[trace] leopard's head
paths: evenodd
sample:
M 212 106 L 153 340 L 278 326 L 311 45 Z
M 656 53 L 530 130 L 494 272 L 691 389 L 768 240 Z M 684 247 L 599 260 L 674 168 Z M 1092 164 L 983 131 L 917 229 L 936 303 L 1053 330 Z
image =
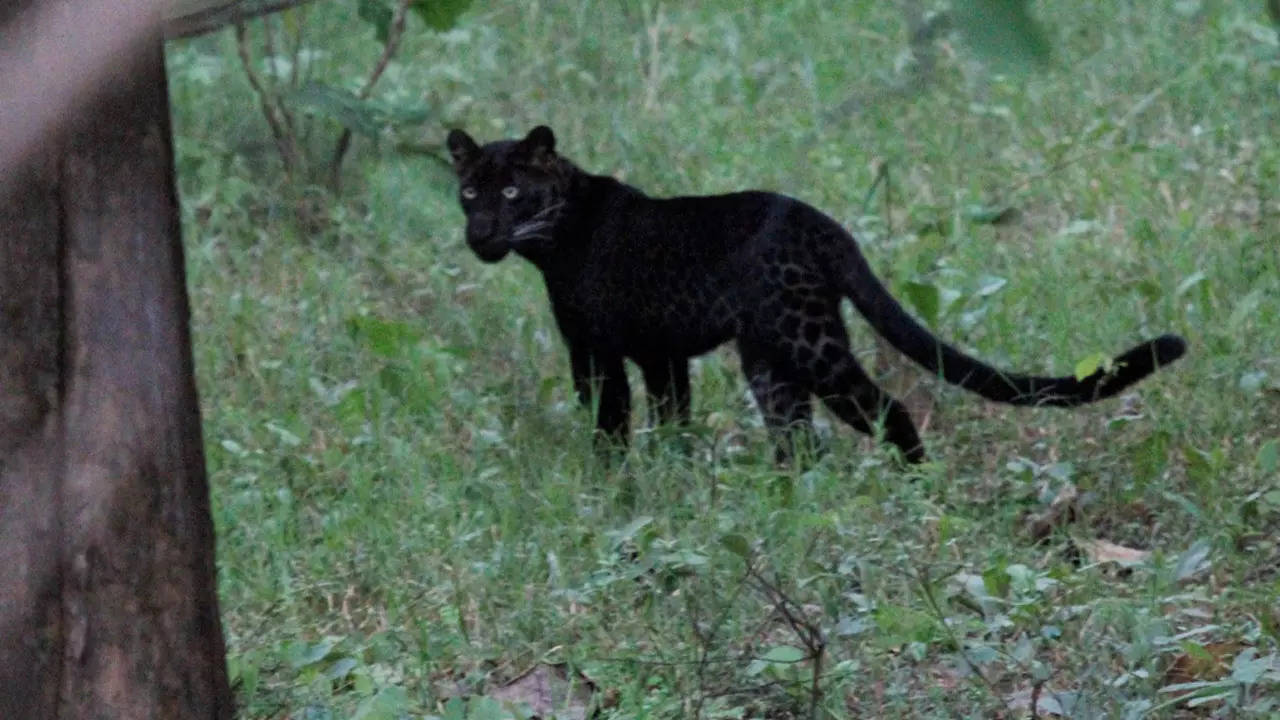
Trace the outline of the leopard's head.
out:
M 447 143 L 459 181 L 459 200 L 466 217 L 466 242 L 479 258 L 486 262 L 498 262 L 512 249 L 526 256 L 533 256 L 551 249 L 554 228 L 564 206 L 570 165 L 555 153 L 555 136 L 547 126 L 537 126 L 522 139 L 497 141 L 480 146 L 464 131 L 455 129 L 448 134 Z

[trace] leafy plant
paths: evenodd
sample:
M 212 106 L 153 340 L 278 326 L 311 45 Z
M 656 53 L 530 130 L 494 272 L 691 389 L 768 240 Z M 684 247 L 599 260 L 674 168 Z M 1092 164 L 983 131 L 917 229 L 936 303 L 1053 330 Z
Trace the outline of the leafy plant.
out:
M 262 40 L 262 53 L 255 59 L 246 23 L 242 21 L 235 24 L 236 43 L 243 70 L 257 96 L 263 114 L 269 126 L 285 173 L 292 179 L 308 182 L 317 180 L 322 161 L 311 153 L 308 138 L 311 128 L 300 126 L 299 115 L 323 119 L 326 125 L 339 127 L 339 135 L 325 167 L 332 190 L 340 191 L 342 166 L 354 133 L 375 141 L 389 130 L 416 127 L 433 117 L 429 108 L 419 103 L 372 98 L 373 92 L 396 55 L 410 26 L 407 21 L 410 14 L 420 19 L 422 30 L 439 32 L 450 29 L 471 4 L 471 0 L 359 0 L 356 16 L 370 26 L 381 51 L 373 67 L 354 90 L 355 82 L 349 78 L 328 81 L 314 78 L 309 70 L 306 7 L 287 10 L 277 18 L 269 15 L 254 21 Z M 277 24 L 283 25 L 285 38 L 278 37 Z M 257 69 L 265 65 L 266 73 Z

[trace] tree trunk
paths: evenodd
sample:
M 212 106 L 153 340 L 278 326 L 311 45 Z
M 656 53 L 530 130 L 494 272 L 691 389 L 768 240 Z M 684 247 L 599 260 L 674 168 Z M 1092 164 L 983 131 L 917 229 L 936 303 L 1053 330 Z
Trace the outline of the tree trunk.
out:
M 18 170 L 0 178 L 0 573 L 0 718 L 229 718 L 233 716 L 216 595 L 213 534 L 190 346 L 189 317 L 176 195 L 162 42 L 158 23 L 133 56 L 106 72 L 102 91 L 79 106 L 59 132 L 51 133 Z M 33 0 L 10 0 L 0 15 L 0 39 L 10 30 Z M 74 2 L 53 2 L 59 12 L 74 14 Z

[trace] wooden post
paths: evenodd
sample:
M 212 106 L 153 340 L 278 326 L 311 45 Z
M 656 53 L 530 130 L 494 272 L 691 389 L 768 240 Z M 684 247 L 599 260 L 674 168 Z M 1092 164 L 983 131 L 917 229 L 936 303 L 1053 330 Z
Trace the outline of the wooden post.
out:
M 0 178 L 0 574 L 0 718 L 232 718 L 234 710 L 227 681 L 216 593 L 213 535 L 192 358 L 161 31 L 158 23 L 127 57 L 105 72 L 100 91 L 77 106 L 62 128 L 48 134 L 19 167 Z M 40 5 L 74 17 L 77 4 L 63 0 L 13 0 L 0 16 L 1 39 L 27 10 Z

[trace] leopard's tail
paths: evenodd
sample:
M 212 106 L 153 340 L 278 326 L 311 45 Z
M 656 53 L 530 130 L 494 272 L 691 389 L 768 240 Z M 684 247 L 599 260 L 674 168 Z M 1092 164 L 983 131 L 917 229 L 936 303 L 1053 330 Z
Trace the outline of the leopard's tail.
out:
M 1101 368 L 1082 380 L 1072 376 L 1035 376 L 999 370 L 938 339 L 910 315 L 877 278 L 854 241 L 841 244 L 840 257 L 827 266 L 840 273 L 840 286 L 872 327 L 898 350 L 931 372 L 954 384 L 976 393 L 989 400 L 1017 405 L 1075 406 L 1111 397 L 1159 368 L 1180 358 L 1186 352 L 1186 341 L 1177 335 L 1167 334 L 1139 344 L 1114 358 L 1109 369 Z

